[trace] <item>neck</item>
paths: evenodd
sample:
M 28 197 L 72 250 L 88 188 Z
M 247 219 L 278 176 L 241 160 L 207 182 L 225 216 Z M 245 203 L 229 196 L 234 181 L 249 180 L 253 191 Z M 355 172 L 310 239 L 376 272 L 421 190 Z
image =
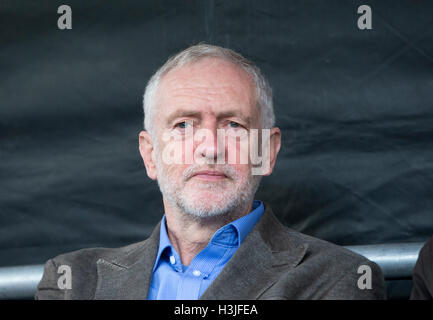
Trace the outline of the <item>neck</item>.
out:
M 253 200 L 250 201 L 236 211 L 219 216 L 202 218 L 193 217 L 174 206 L 164 199 L 164 206 L 166 218 L 166 227 L 169 239 L 172 245 L 179 254 L 184 265 L 188 266 L 196 255 L 205 248 L 216 231 L 225 225 L 251 212 L 253 204 Z

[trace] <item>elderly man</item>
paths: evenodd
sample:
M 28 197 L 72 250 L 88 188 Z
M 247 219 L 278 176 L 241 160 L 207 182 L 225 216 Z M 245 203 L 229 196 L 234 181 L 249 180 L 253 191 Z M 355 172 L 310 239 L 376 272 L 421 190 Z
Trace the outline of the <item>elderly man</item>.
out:
M 231 50 L 215 46 L 202 44 L 188 48 L 168 60 L 150 79 L 144 94 L 145 131 L 139 133 L 139 149 L 149 178 L 157 181 L 162 194 L 165 213 L 161 221 L 147 240 L 121 248 L 99 248 L 85 249 L 61 255 L 48 261 L 36 295 L 36 299 L 379 299 L 384 298 L 384 280 L 379 267 L 371 261 L 341 247 L 300 233 L 283 226 L 274 215 L 268 205 L 254 199 L 261 177 L 272 173 L 280 147 L 281 133 L 275 125 L 271 90 L 268 83 L 254 64 Z M 59 285 L 59 269 L 70 268 L 72 277 L 68 287 Z

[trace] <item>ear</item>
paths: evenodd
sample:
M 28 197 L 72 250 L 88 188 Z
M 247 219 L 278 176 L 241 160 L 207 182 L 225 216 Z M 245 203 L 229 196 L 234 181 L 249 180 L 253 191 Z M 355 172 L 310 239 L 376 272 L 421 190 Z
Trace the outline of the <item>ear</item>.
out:
M 150 179 L 155 180 L 157 179 L 157 173 L 155 163 L 154 152 L 154 148 L 153 144 L 152 139 L 149 133 L 145 131 L 141 131 L 139 134 L 139 150 L 145 166 L 147 174 Z
M 275 127 L 270 130 L 270 167 L 268 172 L 263 175 L 268 176 L 272 174 L 272 172 L 276 162 L 277 156 L 279 152 L 281 145 L 281 132 L 279 128 Z

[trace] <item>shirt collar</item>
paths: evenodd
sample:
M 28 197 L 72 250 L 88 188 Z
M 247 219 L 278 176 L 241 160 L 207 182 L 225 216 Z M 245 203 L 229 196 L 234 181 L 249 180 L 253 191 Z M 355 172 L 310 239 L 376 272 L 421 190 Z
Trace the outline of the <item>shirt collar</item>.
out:
M 250 213 L 224 226 L 217 230 L 211 239 L 209 243 L 219 243 L 219 244 L 235 246 L 239 247 L 244 239 L 264 213 L 264 206 L 262 201 L 254 200 L 252 210 Z M 166 224 L 166 218 L 164 214 L 161 222 L 160 229 L 160 233 L 159 248 L 153 270 L 157 267 L 163 253 L 167 248 L 177 255 L 177 253 L 172 247 L 167 233 Z
M 160 234 L 159 247 L 155 264 L 153 270 L 154 271 L 159 262 L 160 259 L 162 254 L 166 248 L 171 248 L 171 244 L 167 233 L 166 226 L 166 219 L 165 215 L 164 215 L 161 222 L 160 229 Z
M 224 226 L 217 230 L 210 241 L 212 243 L 219 243 L 227 245 L 230 244 L 226 242 L 230 241 L 232 245 L 235 245 L 239 247 L 243 240 L 263 214 L 264 210 L 264 206 L 262 202 L 254 199 L 252 210 L 250 213 Z M 228 240 L 226 234 L 231 231 L 233 234 L 233 228 L 235 230 L 234 237 Z

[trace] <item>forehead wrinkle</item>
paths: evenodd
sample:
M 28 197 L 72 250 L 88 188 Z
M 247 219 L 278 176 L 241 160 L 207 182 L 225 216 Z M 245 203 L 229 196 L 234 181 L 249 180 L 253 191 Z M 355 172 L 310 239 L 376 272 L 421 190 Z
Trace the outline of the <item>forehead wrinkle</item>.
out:
M 161 106 L 164 105 L 166 110 L 168 106 L 167 113 L 170 113 L 170 106 L 177 110 L 173 112 L 177 114 L 184 113 L 196 113 L 204 115 L 210 113 L 221 118 L 224 114 L 228 115 L 239 116 L 243 118 L 249 118 L 243 114 L 245 113 L 242 107 L 246 102 L 241 98 L 231 94 L 227 94 L 222 90 L 210 90 L 206 88 L 197 92 L 196 88 L 182 88 L 169 91 L 171 92 L 160 101 Z M 230 86 L 225 86 L 225 89 L 231 90 Z M 251 100 L 246 103 L 251 105 Z M 171 119 L 174 117 L 170 116 L 168 117 Z
M 212 94 L 208 91 L 215 90 L 217 94 L 221 94 L 221 92 L 234 93 L 234 96 L 239 96 L 245 98 L 249 101 L 256 100 L 256 93 L 254 81 L 251 76 L 246 71 L 230 62 L 216 58 L 205 58 L 205 59 L 185 65 L 179 68 L 174 69 L 167 73 L 161 80 L 159 88 L 167 87 L 174 91 L 183 90 L 187 91 L 192 90 L 197 90 L 203 93 Z
M 206 84 L 201 84 L 197 83 L 185 84 L 179 83 L 172 87 L 170 85 L 167 89 L 168 93 L 164 98 L 177 98 L 196 99 L 203 100 L 209 102 L 215 102 L 217 99 L 222 101 L 227 100 L 231 101 L 244 100 L 251 101 L 250 96 L 243 91 L 239 90 L 235 90 L 232 86 L 228 85 L 216 85 L 210 86 Z
M 162 78 L 158 88 L 157 99 L 157 109 L 163 110 L 160 115 L 163 119 L 170 109 L 184 109 L 190 111 L 200 111 L 201 114 L 207 109 L 215 114 L 226 113 L 235 113 L 251 121 L 258 115 L 260 119 L 260 111 L 257 115 L 256 91 L 252 78 L 237 66 L 231 65 L 228 70 L 226 65 L 215 70 L 206 65 L 197 66 L 201 62 L 198 62 L 190 66 L 185 66 L 171 71 Z M 186 69 L 190 67 L 196 69 Z

